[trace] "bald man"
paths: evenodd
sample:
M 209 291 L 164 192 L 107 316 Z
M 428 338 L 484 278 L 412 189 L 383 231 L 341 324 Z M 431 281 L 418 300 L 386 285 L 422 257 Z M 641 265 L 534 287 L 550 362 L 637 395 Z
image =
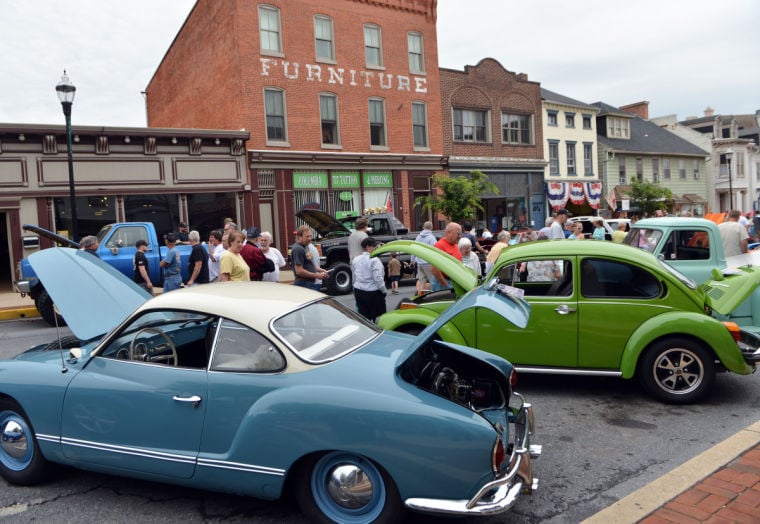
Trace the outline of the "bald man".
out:
M 452 222 L 447 225 L 444 232 L 444 236 L 433 246 L 453 256 L 461 262 L 462 260 L 462 255 L 458 247 L 458 243 L 462 235 L 462 228 L 458 223 Z M 453 287 L 452 286 L 446 275 L 435 266 L 431 266 L 431 271 L 434 278 L 431 284 L 431 290 L 436 291 Z

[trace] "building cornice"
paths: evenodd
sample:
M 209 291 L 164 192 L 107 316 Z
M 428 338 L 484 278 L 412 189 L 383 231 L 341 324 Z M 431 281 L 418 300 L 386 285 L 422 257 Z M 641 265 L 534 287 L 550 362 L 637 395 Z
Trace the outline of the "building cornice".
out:
M 448 163 L 448 157 L 442 155 L 422 154 L 358 153 L 311 151 L 249 150 L 248 155 L 252 168 L 280 168 L 291 169 L 295 168 L 318 169 L 358 169 L 365 170 L 377 168 L 407 170 L 411 169 L 438 170 L 444 169 Z

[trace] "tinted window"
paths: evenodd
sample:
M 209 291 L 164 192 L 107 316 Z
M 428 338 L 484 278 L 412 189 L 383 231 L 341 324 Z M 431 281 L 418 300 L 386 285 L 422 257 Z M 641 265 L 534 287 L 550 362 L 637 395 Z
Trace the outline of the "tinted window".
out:
M 640 267 L 623 262 L 600 259 L 586 258 L 581 263 L 581 292 L 585 297 L 608 298 L 654 298 L 661 294 L 661 286 L 657 277 L 648 271 Z

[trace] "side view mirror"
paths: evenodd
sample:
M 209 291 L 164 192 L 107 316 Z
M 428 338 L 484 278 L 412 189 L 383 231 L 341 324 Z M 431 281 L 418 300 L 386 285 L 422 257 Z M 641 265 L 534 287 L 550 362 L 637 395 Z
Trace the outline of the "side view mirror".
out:
M 81 348 L 70 348 L 69 353 L 69 359 L 75 361 L 81 358 L 82 354 L 82 352 Z

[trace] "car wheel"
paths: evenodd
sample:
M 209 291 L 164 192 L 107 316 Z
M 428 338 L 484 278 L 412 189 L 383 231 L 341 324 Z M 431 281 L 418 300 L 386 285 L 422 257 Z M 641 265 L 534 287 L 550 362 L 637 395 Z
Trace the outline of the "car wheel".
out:
M 713 354 L 699 343 L 684 337 L 673 337 L 656 342 L 646 351 L 641 360 L 638 372 L 641 383 L 648 392 L 662 401 L 673 404 L 684 404 L 696 401 L 705 395 L 711 388 L 715 378 L 715 360 Z
M 56 326 L 56 321 L 58 326 L 65 326 L 66 322 L 60 314 L 56 310 L 53 301 L 44 288 L 39 294 L 35 300 L 35 306 L 43 319 L 52 326 Z
M 20 485 L 31 485 L 40 481 L 43 477 L 47 462 L 41 453 L 34 433 L 23 411 L 15 402 L 5 399 L 0 399 L 0 475 L 10 483 Z
M 398 491 L 394 483 L 387 473 L 365 457 L 343 452 L 333 452 L 320 456 L 316 456 L 306 461 L 299 470 L 295 483 L 295 495 L 301 510 L 310 521 L 326 524 L 336 522 L 348 524 L 370 523 L 395 523 L 401 521 L 404 511 Z
M 342 262 L 333 263 L 329 268 L 330 276 L 325 282 L 328 294 L 333 295 L 344 295 L 350 293 L 352 290 L 352 277 L 351 268 L 349 264 Z

